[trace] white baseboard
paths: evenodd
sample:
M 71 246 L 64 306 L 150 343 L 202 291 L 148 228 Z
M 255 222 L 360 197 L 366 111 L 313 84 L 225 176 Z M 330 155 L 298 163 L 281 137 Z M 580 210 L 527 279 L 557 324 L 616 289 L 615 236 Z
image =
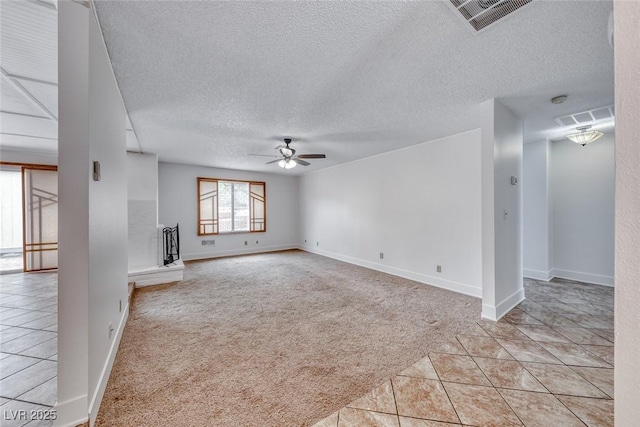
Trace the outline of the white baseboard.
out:
M 444 289 L 475 297 L 482 297 L 482 289 L 477 287 L 428 275 L 391 266 L 360 259 L 316 248 L 312 248 L 300 246 L 299 249 L 312 253 L 324 256 L 348 263 L 357 265 L 396 276 Z
M 523 276 L 535 280 L 550 281 L 554 278 L 566 279 L 592 284 L 607 286 L 614 286 L 614 277 L 593 274 L 560 269 L 552 269 L 547 271 L 543 271 L 531 269 L 523 269 Z
M 109 378 L 112 369 L 122 336 L 129 314 L 129 304 L 127 303 L 122 315 L 106 361 L 101 373 L 99 381 L 90 403 L 89 408 L 89 417 L 90 427 L 93 427 L 97 417 L 100 406 Z
M 56 412 L 56 419 L 54 422 L 54 427 L 74 427 L 78 425 L 86 423 L 88 421 L 87 406 L 87 402 L 88 398 L 86 394 L 63 402 L 56 402 L 54 409 Z M 82 418 L 78 418 L 78 414 L 84 414 Z
M 136 288 L 161 284 L 179 281 L 182 281 L 184 277 L 184 264 L 181 258 L 171 265 L 165 266 L 160 266 L 140 271 L 129 272 L 128 277 L 128 282 L 135 282 L 135 286 Z
M 523 269 L 523 276 L 531 279 L 545 281 L 549 281 L 553 278 L 552 274 L 553 270 L 543 271 L 531 269 Z
M 298 245 L 279 245 L 277 246 L 270 246 L 259 248 L 251 248 L 227 251 L 194 253 L 190 254 L 185 254 L 181 256 L 183 260 L 188 261 L 210 259 L 229 256 L 244 255 L 264 253 L 282 251 L 287 250 L 298 249 Z
M 610 276 L 606 276 L 587 273 L 578 272 L 569 270 L 557 269 L 552 269 L 552 276 L 556 278 L 571 280 L 593 284 L 614 287 L 614 277 Z
M 498 321 L 512 309 L 525 299 L 524 288 L 520 288 L 515 292 L 511 295 L 495 306 L 488 305 L 482 304 L 482 318 L 494 321 Z

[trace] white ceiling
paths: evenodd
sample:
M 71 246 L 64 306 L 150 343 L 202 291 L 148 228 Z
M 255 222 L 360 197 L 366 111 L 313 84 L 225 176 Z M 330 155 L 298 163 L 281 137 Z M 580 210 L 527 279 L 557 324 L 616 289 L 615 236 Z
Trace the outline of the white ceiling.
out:
M 479 127 L 479 103 L 493 97 L 499 98 L 525 121 L 525 139 L 530 142 L 562 131 L 552 118 L 613 103 L 613 49 L 608 45 L 607 22 L 613 3 L 609 0 L 587 1 L 537 0 L 477 35 L 445 1 L 389 2 L 346 1 L 326 2 L 100 1 L 95 3 L 118 81 L 142 151 L 158 153 L 161 160 L 221 167 L 295 174 L 302 173 Z M 299 153 L 327 153 L 327 160 L 311 160 L 312 165 L 285 171 L 274 165 L 264 165 L 268 158 L 252 157 L 247 154 L 274 154 L 274 148 L 284 136 L 292 137 Z M 16 32 L 14 38 L 24 40 L 24 28 L 7 27 L 2 13 L 2 67 L 5 63 L 5 32 Z M 5 91 L 3 78 L 2 111 L 10 101 L 20 105 L 19 95 Z M 550 97 L 567 93 L 570 99 L 562 105 L 551 105 Z M 47 66 L 24 66 L 19 70 L 47 70 Z M 42 105 L 50 102 L 49 94 L 40 94 Z M 28 0 L 7 3 L 36 3 Z
M 34 0 L 30 1 L 0 1 L 0 83 L 0 144 L 3 150 L 21 150 L 55 155 L 57 151 L 57 118 L 58 112 L 57 81 L 57 10 L 52 2 Z

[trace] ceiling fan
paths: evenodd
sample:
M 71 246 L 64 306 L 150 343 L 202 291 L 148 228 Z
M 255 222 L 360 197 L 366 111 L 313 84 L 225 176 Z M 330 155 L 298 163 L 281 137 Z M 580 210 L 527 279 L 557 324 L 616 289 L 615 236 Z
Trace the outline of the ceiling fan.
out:
M 260 156 L 277 157 L 277 159 L 267 162 L 266 164 L 278 163 L 278 166 L 287 169 L 291 169 L 297 165 L 308 166 L 311 164 L 303 159 L 322 159 L 326 158 L 326 154 L 300 154 L 296 155 L 296 150 L 290 147 L 291 139 L 289 138 L 284 138 L 284 144 L 274 148 L 279 150 L 280 156 L 272 155 L 249 154 L 255 156 Z

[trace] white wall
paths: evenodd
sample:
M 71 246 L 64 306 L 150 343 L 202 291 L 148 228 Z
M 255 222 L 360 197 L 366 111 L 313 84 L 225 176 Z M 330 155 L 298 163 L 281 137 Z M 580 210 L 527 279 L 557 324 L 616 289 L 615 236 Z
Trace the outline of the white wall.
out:
M 614 134 L 605 134 L 602 138 L 591 144 L 583 147 L 568 140 L 552 141 L 549 159 L 549 194 L 553 208 L 552 212 L 553 228 L 553 276 L 570 279 L 602 284 L 613 285 L 614 265 L 614 195 L 615 191 L 614 176 Z
M 640 406 L 637 401 L 640 394 L 640 335 L 637 330 L 640 323 L 640 311 L 637 306 L 640 299 L 640 288 L 638 280 L 640 276 L 640 193 L 640 124 L 637 117 L 640 112 L 640 52 L 637 48 L 637 42 L 640 37 L 640 2 L 614 0 L 615 24 L 615 90 L 616 124 L 616 191 L 615 247 L 616 254 L 615 269 L 616 284 L 615 295 L 615 425 L 624 426 L 637 425 L 640 415 Z
M 58 378 L 57 425 L 76 425 L 87 420 L 94 422 L 127 315 L 127 233 L 125 127 L 125 112 L 98 25 L 92 11 L 81 4 L 66 1 L 59 3 L 59 151 L 60 233 L 58 284 L 59 295 Z M 91 163 L 94 159 L 100 162 L 102 177 L 97 183 L 92 180 Z
M 147 154 L 127 153 L 128 225 L 128 269 L 130 273 L 158 267 L 158 160 L 156 154 Z
M 301 177 L 300 187 L 301 245 L 306 250 L 438 286 L 476 296 L 481 295 L 480 163 L 480 132 L 475 130 L 307 174 Z M 436 273 L 436 265 L 442 265 L 442 273 Z M 380 259 L 379 252 L 384 252 L 384 259 Z
M 159 173 L 159 222 L 167 226 L 174 226 L 179 222 L 180 230 L 180 248 L 181 256 L 184 260 L 267 251 L 289 249 L 297 247 L 299 232 L 298 201 L 298 178 L 293 176 L 201 167 L 160 162 L 158 167 Z M 262 181 L 266 182 L 267 232 L 229 234 L 206 236 L 197 236 L 197 177 Z M 214 246 L 200 244 L 205 240 L 215 240 Z
M 91 160 L 98 160 L 101 164 L 101 181 L 90 181 L 89 230 L 90 243 L 89 250 L 90 269 L 89 282 L 89 411 L 92 424 L 95 420 L 117 349 L 118 340 L 124 326 L 128 298 L 127 275 L 127 238 L 128 234 L 127 217 L 126 113 L 99 27 L 92 14 L 90 19 L 89 70 L 90 81 L 89 104 L 90 117 L 89 138 Z M 109 324 L 114 329 L 109 335 Z
M 524 156 L 524 276 L 547 281 L 556 277 L 613 286 L 614 251 L 614 134 L 605 134 L 601 139 L 584 147 L 567 140 L 548 142 L 543 141 L 526 144 Z
M 523 157 L 523 177 L 522 181 L 523 201 L 523 260 L 524 276 L 542 280 L 550 280 L 552 266 L 551 262 L 552 252 L 550 248 L 552 242 L 550 233 L 553 228 L 550 224 L 550 209 L 548 193 L 549 186 L 548 177 L 548 157 L 550 145 L 550 141 L 545 140 L 524 144 Z
M 482 317 L 496 321 L 524 299 L 522 256 L 522 193 L 521 189 L 522 167 L 523 133 L 522 121 L 498 101 L 493 99 L 484 102 L 481 106 L 482 112 L 482 248 L 483 281 L 482 286 L 483 306 Z M 511 185 L 511 176 L 517 177 L 518 185 Z

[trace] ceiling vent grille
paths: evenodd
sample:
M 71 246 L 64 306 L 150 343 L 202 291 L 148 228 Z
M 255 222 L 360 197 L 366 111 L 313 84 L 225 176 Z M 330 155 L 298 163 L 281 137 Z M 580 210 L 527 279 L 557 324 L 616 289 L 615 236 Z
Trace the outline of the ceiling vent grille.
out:
M 558 117 L 554 119 L 560 127 L 582 125 L 591 123 L 614 119 L 615 116 L 614 105 L 601 107 L 590 110 Z
M 480 31 L 529 3 L 534 0 L 450 0 L 451 3 L 462 16 L 472 27 L 476 31 Z

